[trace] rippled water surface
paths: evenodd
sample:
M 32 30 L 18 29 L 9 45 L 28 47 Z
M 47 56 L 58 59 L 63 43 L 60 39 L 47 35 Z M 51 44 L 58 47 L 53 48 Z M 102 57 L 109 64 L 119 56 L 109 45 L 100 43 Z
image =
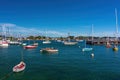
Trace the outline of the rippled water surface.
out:
M 41 41 L 37 41 L 39 42 L 39 46 L 35 49 L 30 49 L 32 50 L 27 49 L 23 49 L 22 46 L 16 45 L 11 45 L 7 48 L 4 48 L 0 47 L 0 80 L 120 80 L 120 50 L 117 52 L 112 51 L 112 48 L 107 48 L 104 46 L 93 46 L 94 50 L 94 58 L 93 58 L 90 56 L 92 52 L 82 52 L 81 50 L 83 46 L 83 43 L 79 43 L 78 45 L 72 46 L 65 46 L 64 44 L 56 42 L 53 41 L 52 44 L 42 44 L 42 42 Z M 18 73 L 14 73 L 12 72 L 12 68 L 21 61 L 21 53 L 23 52 L 24 61 L 26 64 L 26 69 L 22 72 Z M 50 54 L 44 54 L 40 53 L 40 49 L 47 47 L 54 47 L 59 49 L 59 51 L 58 53 Z

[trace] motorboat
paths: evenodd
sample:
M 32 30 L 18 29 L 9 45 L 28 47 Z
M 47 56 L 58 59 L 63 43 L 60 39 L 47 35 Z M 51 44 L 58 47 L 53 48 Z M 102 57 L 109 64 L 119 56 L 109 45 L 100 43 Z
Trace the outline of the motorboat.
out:
M 52 48 L 43 48 L 39 51 L 42 52 L 46 52 L 51 53 L 58 52 L 58 49 Z
M 76 42 L 72 42 L 66 41 L 65 40 L 64 45 L 76 45 L 78 43 Z

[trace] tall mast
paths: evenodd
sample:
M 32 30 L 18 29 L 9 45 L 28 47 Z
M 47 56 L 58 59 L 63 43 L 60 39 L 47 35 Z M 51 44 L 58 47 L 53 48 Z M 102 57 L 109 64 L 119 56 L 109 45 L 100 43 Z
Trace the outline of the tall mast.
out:
M 93 41 L 93 23 L 92 25 L 92 43 Z
M 70 33 L 68 33 L 68 40 L 70 43 Z
M 4 40 L 6 40 L 6 36 L 5 25 L 3 23 L 2 28 L 2 35 Z
M 118 20 L 117 13 L 117 9 L 115 7 L 115 11 L 116 21 L 116 36 L 118 33 Z

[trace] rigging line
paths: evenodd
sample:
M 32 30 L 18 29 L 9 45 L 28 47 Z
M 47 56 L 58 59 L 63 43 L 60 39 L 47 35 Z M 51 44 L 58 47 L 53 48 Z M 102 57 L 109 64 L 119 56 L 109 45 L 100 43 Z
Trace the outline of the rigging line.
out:
M 5 80 L 10 77 L 10 74 L 11 76 L 13 72 L 11 72 L 5 75 L 1 78 L 0 79 L 1 80 Z
M 23 49 L 21 48 L 22 49 L 21 52 L 21 60 L 24 61 L 23 56 Z
M 94 38 L 93 33 L 94 33 L 93 29 L 94 25 L 92 23 L 91 30 L 91 41 L 92 49 L 92 53 L 94 53 L 94 47 L 93 49 L 94 42 Z

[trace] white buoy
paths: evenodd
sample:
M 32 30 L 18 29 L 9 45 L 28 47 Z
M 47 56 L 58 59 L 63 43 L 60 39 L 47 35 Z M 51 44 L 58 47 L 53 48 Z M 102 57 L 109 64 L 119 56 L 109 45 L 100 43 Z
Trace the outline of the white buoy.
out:
M 94 57 L 94 53 L 93 54 L 92 52 L 91 57 Z
M 80 46 L 79 47 L 80 49 Z

